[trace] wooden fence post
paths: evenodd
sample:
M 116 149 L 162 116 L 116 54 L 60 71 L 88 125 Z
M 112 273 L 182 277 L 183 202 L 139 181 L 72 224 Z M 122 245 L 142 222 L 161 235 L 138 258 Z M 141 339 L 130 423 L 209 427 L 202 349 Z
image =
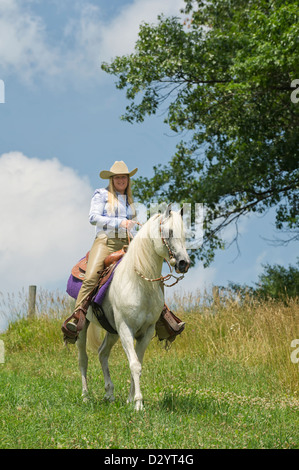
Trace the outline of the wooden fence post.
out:
M 36 286 L 29 286 L 29 291 L 28 310 L 28 316 L 29 318 L 33 318 L 35 315 L 36 294 Z

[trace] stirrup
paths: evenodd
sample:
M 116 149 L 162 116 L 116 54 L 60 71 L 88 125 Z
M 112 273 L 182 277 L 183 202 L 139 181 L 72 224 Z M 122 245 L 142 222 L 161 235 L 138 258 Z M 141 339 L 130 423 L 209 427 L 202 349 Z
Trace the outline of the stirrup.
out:
M 85 323 L 85 319 L 87 312 L 84 308 L 80 307 L 73 312 L 71 316 L 66 319 L 61 328 L 62 331 L 64 335 L 64 341 L 67 342 L 71 343 L 75 343 L 77 339 L 79 334 L 83 327 Z M 71 321 L 72 319 L 76 320 L 72 322 Z M 68 327 L 71 326 L 71 328 Z
M 167 306 L 165 303 L 159 319 L 156 324 L 156 333 L 160 341 L 165 340 L 172 342 L 175 340 L 176 336 L 182 333 L 185 327 L 185 322 L 181 321 Z

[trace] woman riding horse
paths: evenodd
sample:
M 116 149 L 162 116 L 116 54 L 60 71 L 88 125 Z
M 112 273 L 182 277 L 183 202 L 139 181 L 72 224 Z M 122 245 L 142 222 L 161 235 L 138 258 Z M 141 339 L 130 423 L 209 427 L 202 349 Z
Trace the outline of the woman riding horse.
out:
M 89 218 L 90 223 L 96 226 L 96 236 L 89 254 L 85 276 L 77 298 L 73 315 L 70 321 L 64 323 L 62 330 L 64 334 L 64 338 L 66 342 L 73 343 L 77 340 L 79 330 L 81 330 L 85 321 L 85 318 L 90 301 L 90 294 L 93 292 L 99 281 L 100 273 L 104 268 L 104 260 L 110 254 L 122 249 L 129 242 L 128 237 L 135 234 L 135 223 L 133 219 L 136 215 L 132 195 L 130 178 L 137 172 L 137 168 L 129 172 L 127 165 L 122 161 L 115 161 L 109 171 L 105 170 L 101 171 L 99 176 L 103 179 L 109 179 L 109 187 L 97 189 L 92 197 Z M 159 320 L 161 335 L 158 335 L 160 339 L 165 339 L 160 336 L 165 336 L 165 328 L 169 326 L 167 320 L 170 313 L 168 309 L 168 316 L 164 320 L 164 316 Z M 184 323 L 182 322 L 177 330 L 176 334 L 180 333 L 184 328 Z

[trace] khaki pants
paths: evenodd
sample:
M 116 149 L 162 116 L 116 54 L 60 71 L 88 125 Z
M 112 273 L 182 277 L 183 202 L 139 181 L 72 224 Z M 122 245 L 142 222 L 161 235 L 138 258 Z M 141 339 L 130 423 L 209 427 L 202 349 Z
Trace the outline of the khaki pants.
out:
M 90 251 L 86 271 L 85 278 L 83 282 L 76 301 L 75 310 L 79 307 L 92 291 L 98 283 L 99 277 L 98 272 L 104 270 L 104 260 L 109 254 L 119 250 L 127 243 L 127 238 L 109 238 L 104 234 L 100 234 L 95 240 Z

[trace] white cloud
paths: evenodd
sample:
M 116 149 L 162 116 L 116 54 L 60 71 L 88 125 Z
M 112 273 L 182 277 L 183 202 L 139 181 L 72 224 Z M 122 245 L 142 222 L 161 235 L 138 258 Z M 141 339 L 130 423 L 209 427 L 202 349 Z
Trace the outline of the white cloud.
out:
M 0 0 L 0 62 L 3 69 L 11 71 L 18 74 L 21 79 L 29 82 L 33 75 L 41 73 L 51 76 L 56 75 L 59 70 L 57 58 L 57 52 L 47 44 L 47 36 L 44 21 L 38 16 L 31 13 L 24 8 L 18 0 Z
M 58 159 L 48 160 L 40 160 L 36 158 L 29 158 L 19 152 L 11 152 L 0 156 L 0 212 L 1 216 L 0 249 L 1 280 L 0 291 L 13 291 L 32 284 L 39 286 L 67 281 L 71 269 L 75 262 L 90 249 L 94 235 L 94 228 L 87 222 L 91 196 L 93 191 L 87 180 L 79 177 L 73 169 L 62 166 Z
M 149 23 L 156 23 L 158 14 L 164 13 L 167 16 L 180 16 L 180 10 L 185 4 L 183 0 L 158 0 L 135 0 L 131 5 L 125 6 L 117 17 L 113 18 L 111 22 L 103 27 L 103 36 L 101 46 L 101 54 L 103 59 L 109 60 L 117 55 L 123 55 L 133 52 L 135 43 L 138 37 L 139 25 L 144 22 Z
M 123 6 L 114 17 L 105 20 L 101 8 L 91 3 L 81 0 L 69 4 L 69 15 L 65 16 L 65 21 L 60 30 L 60 37 L 55 29 L 55 41 L 50 41 L 51 26 L 46 15 L 38 14 L 34 11 L 34 2 L 21 2 L 21 0 L 0 0 L 0 63 L 3 70 L 17 74 L 20 80 L 28 82 L 41 77 L 49 82 L 56 77 L 75 82 L 84 79 L 98 78 L 100 74 L 100 63 L 105 60 L 109 60 L 116 56 L 131 53 L 138 36 L 139 25 L 143 22 L 156 22 L 158 15 L 162 13 L 168 16 L 179 15 L 180 8 L 184 7 L 184 0 L 135 0 Z
M 104 61 L 111 61 L 114 57 L 128 54 L 133 52 L 138 35 L 140 24 L 144 22 L 153 23 L 157 22 L 158 15 L 163 13 L 167 16 L 179 16 L 181 8 L 185 5 L 184 0 L 144 0 L 136 0 L 131 3 L 124 6 L 120 9 L 118 14 L 106 22 L 103 18 L 101 8 L 89 3 L 77 3 L 77 8 L 80 14 L 68 22 L 65 27 L 65 36 L 73 40 L 74 48 L 67 51 L 64 66 L 68 71 L 85 78 L 98 77 L 100 73 L 100 64 Z

